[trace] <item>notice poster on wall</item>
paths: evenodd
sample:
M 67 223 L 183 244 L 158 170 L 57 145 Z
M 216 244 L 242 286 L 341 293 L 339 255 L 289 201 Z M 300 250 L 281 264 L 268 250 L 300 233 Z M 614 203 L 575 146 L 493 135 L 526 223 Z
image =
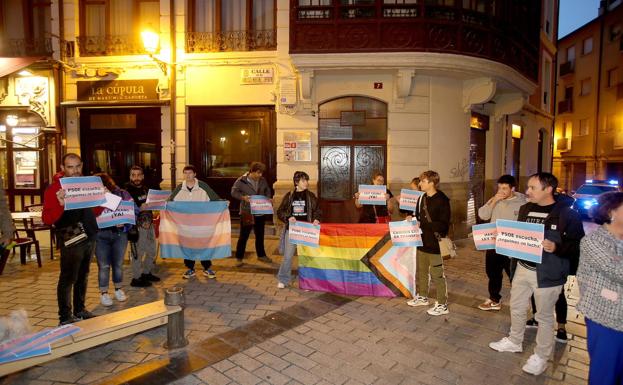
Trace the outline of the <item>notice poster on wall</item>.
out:
M 311 161 L 311 133 L 306 131 L 293 131 L 284 133 L 284 161 L 288 162 L 293 161 Z

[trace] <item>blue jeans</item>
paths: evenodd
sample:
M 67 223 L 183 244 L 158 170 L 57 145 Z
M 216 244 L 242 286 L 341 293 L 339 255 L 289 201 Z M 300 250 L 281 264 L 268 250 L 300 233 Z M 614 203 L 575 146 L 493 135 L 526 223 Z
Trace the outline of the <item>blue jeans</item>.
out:
M 589 385 L 619 385 L 623 383 L 623 332 L 609 328 L 591 320 L 585 317 L 587 332 L 587 347 L 590 359 L 589 376 Z
M 278 281 L 288 286 L 292 278 L 291 270 L 292 262 L 293 257 L 296 251 L 296 245 L 289 242 L 289 233 L 286 228 L 285 239 L 285 245 L 284 256 L 277 275 Z
M 123 261 L 128 241 L 127 237 L 127 233 L 120 231 L 115 231 L 107 229 L 101 229 L 97 235 L 97 240 L 95 252 L 98 265 L 98 279 L 99 287 L 101 292 L 108 292 L 111 267 L 112 269 L 112 276 L 113 282 L 116 288 L 121 287 L 123 276 Z

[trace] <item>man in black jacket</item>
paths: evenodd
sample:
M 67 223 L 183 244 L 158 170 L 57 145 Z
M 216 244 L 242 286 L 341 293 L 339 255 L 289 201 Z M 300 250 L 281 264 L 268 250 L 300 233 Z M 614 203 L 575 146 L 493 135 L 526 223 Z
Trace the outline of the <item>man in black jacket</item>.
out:
M 240 233 L 236 248 L 237 267 L 243 266 L 243 259 L 248 239 L 252 230 L 254 231 L 256 252 L 258 260 L 268 263 L 273 262 L 266 254 L 264 246 L 265 215 L 254 215 L 251 213 L 250 200 L 250 196 L 255 195 L 261 195 L 272 199 L 272 192 L 266 180 L 262 175 L 266 171 L 266 167 L 263 163 L 257 162 L 252 162 L 249 171 L 237 179 L 231 190 L 231 195 L 236 199 L 240 200 L 240 218 L 241 222 Z
M 534 352 L 522 368 L 527 373 L 538 375 L 545 371 L 554 346 L 554 307 L 570 270 L 570 261 L 579 255 L 579 244 L 584 232 L 579 214 L 562 201 L 556 201 L 553 196 L 559 182 L 553 174 L 543 172 L 532 175 L 529 179 L 526 194 L 529 203 L 521 206 L 518 217 L 518 221 L 544 224 L 545 238 L 543 242 L 542 262 L 538 264 L 513 258 L 511 268 L 512 283 L 510 304 L 511 310 L 511 329 L 508 337 L 489 344 L 492 349 L 502 352 L 521 352 L 530 297 L 534 293 L 537 310 L 535 317 L 538 327 Z
M 436 316 L 448 314 L 447 297 L 447 287 L 443 264 L 443 259 L 440 253 L 438 238 L 447 236 L 449 228 L 451 212 L 449 199 L 442 191 L 438 190 L 440 179 L 438 172 L 430 170 L 420 174 L 420 189 L 425 193 L 419 200 L 416 215 L 420 223 L 423 246 L 418 248 L 416 261 L 417 291 L 416 297 L 406 303 L 410 306 L 425 306 L 429 304 L 428 298 L 429 284 L 429 274 L 436 287 L 437 300 L 434 306 L 427 311 L 428 315 Z M 412 220 L 409 215 L 406 220 Z

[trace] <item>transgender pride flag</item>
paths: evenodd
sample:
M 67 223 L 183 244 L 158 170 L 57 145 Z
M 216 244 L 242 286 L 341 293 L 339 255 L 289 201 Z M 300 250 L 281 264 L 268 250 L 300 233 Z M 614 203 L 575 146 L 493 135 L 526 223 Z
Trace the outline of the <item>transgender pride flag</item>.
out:
M 229 211 L 226 201 L 192 202 L 177 202 L 167 202 L 166 209 L 161 212 L 159 235 L 161 254 L 162 258 L 182 258 L 194 260 L 208 260 L 224 258 L 231 256 L 231 225 Z

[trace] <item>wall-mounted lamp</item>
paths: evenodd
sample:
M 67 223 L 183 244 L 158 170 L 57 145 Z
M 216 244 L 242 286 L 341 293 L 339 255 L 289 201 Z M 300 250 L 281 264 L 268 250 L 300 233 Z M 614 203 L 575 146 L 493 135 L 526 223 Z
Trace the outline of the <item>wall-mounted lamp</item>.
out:
M 19 122 L 19 119 L 17 115 L 7 115 L 5 120 L 7 125 L 13 127 L 17 126 Z
M 144 48 L 147 52 L 150 58 L 154 60 L 160 69 L 166 77 L 168 68 L 168 64 L 153 55 L 158 51 L 159 45 L 159 34 L 151 28 L 148 28 L 141 32 L 141 36 Z
M 25 69 L 18 72 L 17 75 L 24 77 L 28 77 L 33 76 L 33 73 Z

